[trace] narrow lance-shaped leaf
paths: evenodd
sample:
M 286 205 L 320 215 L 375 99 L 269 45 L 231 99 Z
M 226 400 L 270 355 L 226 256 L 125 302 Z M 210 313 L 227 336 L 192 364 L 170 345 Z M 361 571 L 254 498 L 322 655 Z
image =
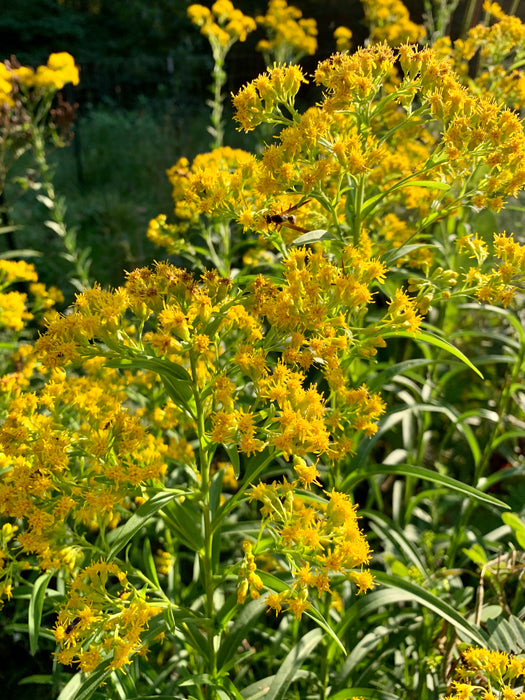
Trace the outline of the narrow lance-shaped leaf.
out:
M 484 378 L 482 374 L 464 354 L 460 350 L 450 343 L 442 338 L 429 332 L 419 331 L 413 333 L 405 331 L 393 331 L 387 332 L 383 335 L 384 338 L 399 337 L 404 337 L 413 339 L 417 341 L 423 341 L 441 349 L 456 357 L 466 364 L 471 369 L 482 378 Z
M 52 576 L 52 571 L 41 575 L 36 581 L 34 585 L 29 603 L 28 616 L 28 625 L 30 645 L 30 650 L 32 655 L 36 654 L 41 623 L 41 619 L 44 599 L 48 583 Z
M 399 475 L 410 476 L 440 484 L 467 497 L 505 509 L 510 508 L 507 504 L 500 500 L 482 491 L 450 477 L 428 469 L 419 466 L 404 464 L 390 464 L 386 465 L 377 465 L 360 468 L 350 474 L 345 480 L 343 485 L 346 491 L 354 488 L 357 483 L 375 475 L 385 474 L 388 475 Z
M 273 678 L 268 693 L 264 696 L 266 700 L 283 700 L 296 672 L 306 660 L 321 640 L 323 636 L 323 632 L 317 628 L 307 633 L 292 649 L 285 658 L 279 669 Z
M 161 509 L 167 505 L 170 501 L 187 493 L 185 490 L 171 490 L 160 492 L 156 494 L 139 508 L 125 524 L 117 529 L 112 534 L 111 543 L 111 547 L 107 557 L 107 561 L 111 561 L 127 544 L 142 527 Z

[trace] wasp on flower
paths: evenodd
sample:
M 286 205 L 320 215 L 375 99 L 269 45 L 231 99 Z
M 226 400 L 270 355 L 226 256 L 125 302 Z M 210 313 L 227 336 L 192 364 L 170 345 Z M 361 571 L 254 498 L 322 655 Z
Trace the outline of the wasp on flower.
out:
M 284 226 L 291 229 L 296 230 L 302 233 L 306 233 L 309 230 L 296 225 L 296 215 L 291 213 L 311 201 L 309 198 L 304 201 L 290 207 L 284 211 L 277 213 L 272 213 L 265 215 L 265 221 L 269 227 L 272 223 L 278 228 Z

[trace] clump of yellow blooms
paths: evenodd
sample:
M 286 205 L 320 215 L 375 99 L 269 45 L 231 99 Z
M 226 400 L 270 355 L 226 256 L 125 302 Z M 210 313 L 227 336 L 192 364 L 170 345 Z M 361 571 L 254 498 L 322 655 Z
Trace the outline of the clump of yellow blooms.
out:
M 188 7 L 188 16 L 193 23 L 200 27 L 201 33 L 208 38 L 211 44 L 217 42 L 221 47 L 225 48 L 237 41 L 245 42 L 248 34 L 256 29 L 255 21 L 234 7 L 230 0 L 217 0 L 210 9 L 200 4 L 193 4 Z
M 292 584 L 282 591 L 269 593 L 265 599 L 267 606 L 277 614 L 284 610 L 290 610 L 298 619 L 312 606 L 312 596 L 320 598 L 325 594 L 331 594 L 331 579 L 335 574 L 343 575 L 357 586 L 358 593 L 365 592 L 374 586 L 374 580 L 369 570 L 363 567 L 369 563 L 371 554 L 368 542 L 359 528 L 355 505 L 351 503 L 348 495 L 334 490 L 326 493 L 327 499 L 311 499 L 307 492 L 314 483 L 318 484 L 319 472 L 314 464 L 308 465 L 302 458 L 294 457 L 294 468 L 298 478 L 290 483 L 286 480 L 269 483 L 261 482 L 252 488 L 250 498 L 260 503 L 262 516 L 261 531 L 268 529 L 273 541 L 272 553 L 285 560 L 292 574 Z M 244 545 L 245 559 L 239 572 L 238 602 L 244 602 L 247 592 L 253 598 L 258 598 L 263 584 L 256 570 L 256 556 L 258 548 L 247 541 Z M 300 488 L 306 489 L 301 494 Z
M 63 301 L 63 295 L 56 287 L 47 288 L 43 285 L 38 283 L 38 278 L 34 265 L 20 260 L 0 260 L 0 331 L 4 330 L 21 331 L 28 321 L 41 314 L 44 310 L 49 309 L 56 303 Z M 14 291 L 7 291 L 8 287 L 15 283 L 28 282 L 29 297 L 26 292 Z
M 444 700 L 525 700 L 525 694 L 523 690 L 523 684 L 525 677 L 525 660 L 521 656 L 487 649 L 470 647 L 462 652 L 462 660 L 455 672 L 456 680 L 452 681 L 451 693 Z
M 351 47 L 352 31 L 348 27 L 344 26 L 338 26 L 334 31 L 333 35 L 336 41 L 336 48 L 338 52 L 348 51 Z
M 315 19 L 309 19 L 303 18 L 301 10 L 293 5 L 288 5 L 286 0 L 269 0 L 266 16 L 258 15 L 255 22 L 266 29 L 267 38 L 259 41 L 255 49 L 263 53 L 266 65 L 270 65 L 274 62 L 283 63 L 295 63 L 305 55 L 314 55 L 317 49 L 317 25 Z
M 125 572 L 120 569 L 117 564 L 100 561 L 80 570 L 70 584 L 67 601 L 59 613 L 53 632 L 61 648 L 57 655 L 58 661 L 65 665 L 77 664 L 84 673 L 92 673 L 104 660 L 110 670 L 119 669 L 131 662 L 131 658 L 137 654 L 146 655 L 148 647 L 140 638 L 148 628 L 150 619 L 161 612 L 160 608 L 148 604 L 128 580 Z
M 490 271 L 482 272 L 482 265 L 489 256 L 489 249 L 487 244 L 476 235 L 466 235 L 458 239 L 457 244 L 459 250 L 467 252 L 470 259 L 474 259 L 477 264 L 470 266 L 464 274 L 466 285 L 474 289 L 476 297 L 482 302 L 492 304 L 500 304 L 505 307 L 509 305 L 525 279 L 525 246 L 514 240 L 513 235 L 501 234 L 494 234 L 493 241 L 492 254 L 498 260 Z
M 513 109 L 520 110 L 525 100 L 525 78 L 521 70 L 525 57 L 525 26 L 518 16 L 506 15 L 498 3 L 485 0 L 482 7 L 493 22 L 479 25 L 470 28 L 465 39 L 459 38 L 452 43 L 448 36 L 436 41 L 435 49 L 449 58 L 458 74 L 465 83 L 481 94 L 488 93 L 495 99 Z
M 13 106 L 13 90 L 15 84 L 24 91 L 33 90 L 38 92 L 55 91 L 62 89 L 68 82 L 78 86 L 79 80 L 79 71 L 72 56 L 66 52 L 52 53 L 49 57 L 46 65 L 38 66 L 36 70 L 30 67 L 24 66 L 15 67 L 7 63 L 0 63 L 0 102 Z
M 364 8 L 366 21 L 369 28 L 371 42 L 385 42 L 392 46 L 398 46 L 406 42 L 413 43 L 424 38 L 426 31 L 424 26 L 416 24 L 410 20 L 409 12 L 401 0 L 361 0 Z
M 290 218 L 279 225 L 278 215 L 297 208 L 293 216 L 300 230 L 326 231 L 324 245 L 333 255 L 340 256 L 340 241 L 359 245 L 363 236 L 368 237 L 374 252 L 382 256 L 408 242 L 424 241 L 428 230 L 441 220 L 469 208 L 477 211 L 488 208 L 498 211 L 509 197 L 516 196 L 525 184 L 525 137 L 517 114 L 462 85 L 449 62 L 432 49 L 405 45 L 395 51 L 384 44 L 377 44 L 350 54 L 337 54 L 319 64 L 314 75 L 315 83 L 324 90 L 320 102 L 301 113 L 295 107 L 296 96 L 306 77 L 298 66 L 275 65 L 240 90 L 233 98 L 236 121 L 247 132 L 262 124 L 272 124 L 278 129 L 274 140 L 258 155 L 228 150 L 197 157 L 192 165 L 182 159 L 170 170 L 177 222 L 169 225 L 163 217 L 151 223 L 149 236 L 173 252 L 195 253 L 192 240 L 211 224 L 229 238 L 235 222 L 247 233 L 254 231 L 261 237 L 254 244 L 280 248 L 299 237 Z M 422 243 L 401 258 L 402 262 L 427 274 L 433 265 L 433 248 Z

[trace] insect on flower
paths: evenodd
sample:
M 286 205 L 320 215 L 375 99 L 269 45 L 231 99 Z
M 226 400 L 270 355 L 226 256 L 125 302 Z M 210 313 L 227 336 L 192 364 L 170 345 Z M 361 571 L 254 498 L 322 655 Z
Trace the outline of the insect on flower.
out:
M 81 620 L 81 617 L 77 617 L 72 620 L 72 622 L 66 627 L 65 632 L 65 634 L 68 635 L 72 632 Z
M 308 199 L 291 207 L 286 210 L 279 213 L 271 213 L 266 215 L 265 218 L 267 225 L 273 224 L 277 227 L 284 226 L 302 233 L 306 233 L 308 230 L 296 225 L 296 216 L 291 213 L 310 201 L 310 199 Z

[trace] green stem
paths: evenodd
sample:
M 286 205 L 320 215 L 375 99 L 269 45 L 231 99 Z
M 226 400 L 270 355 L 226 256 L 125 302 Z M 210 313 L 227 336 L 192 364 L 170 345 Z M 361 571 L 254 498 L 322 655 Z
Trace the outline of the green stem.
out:
M 214 60 L 213 75 L 213 100 L 211 101 L 212 113 L 211 119 L 212 123 L 212 127 L 211 132 L 214 138 L 211 145 L 212 149 L 221 148 L 224 144 L 223 104 L 223 97 L 222 90 L 226 82 L 226 73 L 224 69 L 225 59 L 231 45 L 230 43 L 223 47 L 218 43 L 212 43 L 212 51 Z
M 217 676 L 217 662 L 214 639 L 215 635 L 214 622 L 215 614 L 214 597 L 213 562 L 213 538 L 212 517 L 210 505 L 210 458 L 206 446 L 205 419 L 203 406 L 198 386 L 198 376 L 196 362 L 194 354 L 190 353 L 191 372 L 193 381 L 196 410 L 196 417 L 198 441 L 198 450 L 201 480 L 201 501 L 204 541 L 204 547 L 200 554 L 204 577 L 204 588 L 206 615 L 209 620 L 207 631 L 210 667 L 205 670 L 213 679 Z
M 76 277 L 70 280 L 74 286 L 80 289 L 91 287 L 87 272 L 89 265 L 89 260 L 87 256 L 87 251 L 79 251 L 74 231 L 68 229 L 65 222 L 65 206 L 62 200 L 57 197 L 53 183 L 52 172 L 47 159 L 43 127 L 32 121 L 31 126 L 33 150 L 38 167 L 44 196 L 40 196 L 40 200 L 49 211 L 49 220 L 44 223 L 59 236 L 65 249 L 64 258 L 73 265 Z
M 360 176 L 355 192 L 353 223 L 353 246 L 358 247 L 360 240 L 360 236 L 362 224 L 362 208 L 364 200 L 365 188 L 365 176 Z

